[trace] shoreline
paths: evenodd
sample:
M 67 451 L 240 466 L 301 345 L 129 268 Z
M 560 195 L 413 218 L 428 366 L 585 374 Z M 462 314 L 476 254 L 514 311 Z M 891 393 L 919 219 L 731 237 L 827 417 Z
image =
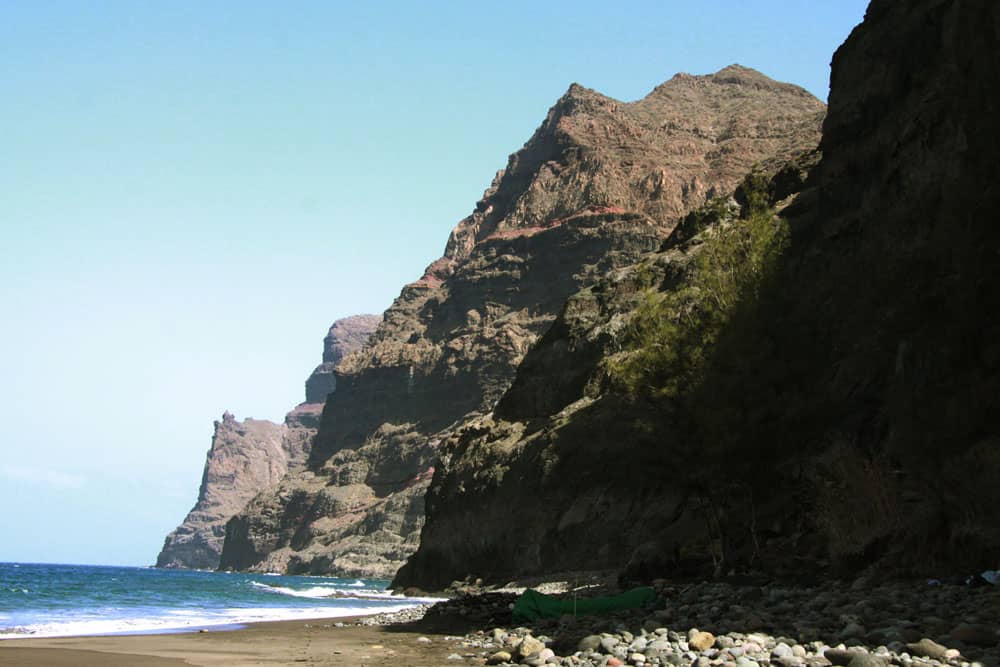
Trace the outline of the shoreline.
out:
M 861 577 L 854 582 L 824 581 L 810 587 L 778 583 L 674 582 L 663 580 L 653 584 L 659 598 L 653 607 L 625 610 L 601 616 L 564 615 L 519 625 L 510 616 L 515 590 L 472 590 L 433 606 L 421 606 L 395 613 L 253 623 L 243 628 L 157 634 L 0 640 L 0 665 L 154 665 L 346 665 L 431 667 L 487 664 L 580 667 L 636 666 L 703 667 L 998 667 L 1000 660 L 1000 586 L 966 586 L 914 581 L 885 582 Z
M 415 610 L 424 610 L 433 603 L 426 601 L 397 605 L 380 609 L 376 608 L 366 611 L 353 608 L 342 614 L 334 608 L 317 608 L 300 610 L 295 608 L 274 608 L 274 615 L 270 618 L 259 618 L 260 614 L 254 614 L 257 618 L 246 617 L 236 614 L 234 618 L 185 623 L 173 625 L 157 616 L 158 622 L 134 623 L 135 628 L 121 627 L 129 624 L 129 619 L 118 619 L 119 629 L 91 630 L 84 628 L 36 630 L 24 629 L 0 635 L 0 643 L 33 640 L 161 635 L 207 632 L 236 631 L 261 624 L 291 622 L 342 624 L 365 618 L 407 616 L 413 614 Z M 281 615 L 282 610 L 293 612 Z
M 365 625 L 360 622 L 368 616 L 269 621 L 247 624 L 241 627 L 210 628 L 166 633 L 9 639 L 0 641 L 0 665 L 106 666 L 121 667 L 136 665 L 159 667 L 186 665 L 218 666 L 225 665 L 296 665 L 309 664 L 342 665 L 412 665 L 416 667 L 430 667 L 442 664 L 441 639 L 435 638 L 428 642 L 417 641 L 422 635 L 416 632 L 400 631 L 388 625 Z

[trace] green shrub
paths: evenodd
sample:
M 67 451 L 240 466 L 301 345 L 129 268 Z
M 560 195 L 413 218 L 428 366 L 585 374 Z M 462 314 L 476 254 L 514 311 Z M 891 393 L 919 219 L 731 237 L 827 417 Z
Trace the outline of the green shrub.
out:
M 681 397 L 702 380 L 706 361 L 725 326 L 742 305 L 757 300 L 763 283 L 787 244 L 788 228 L 765 204 L 766 197 L 751 194 L 744 209 L 745 217 L 718 223 L 700 233 L 701 243 L 691 248 L 692 258 L 686 279 L 670 291 L 646 290 L 632 318 L 625 354 L 610 365 L 609 372 L 630 394 L 667 402 L 663 407 L 673 410 L 678 406 L 668 404 Z

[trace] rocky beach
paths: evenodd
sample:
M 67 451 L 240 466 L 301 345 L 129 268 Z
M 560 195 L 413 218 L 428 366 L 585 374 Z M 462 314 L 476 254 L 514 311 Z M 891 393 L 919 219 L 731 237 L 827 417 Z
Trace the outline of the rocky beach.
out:
M 991 0 L 872 0 L 863 21 L 833 55 L 829 105 L 802 89 L 736 63 L 708 75 L 677 74 L 634 102 L 623 102 L 573 83 L 449 236 L 443 254 L 380 315 L 340 319 L 331 329 L 304 398 L 281 425 L 226 415 L 216 426 L 197 504 L 164 544 L 157 566 L 222 570 L 211 576 L 368 577 L 407 608 L 363 617 L 293 620 L 165 635 L 30 639 L 0 642 L 0 664 L 205 665 L 468 665 L 602 667 L 1000 667 L 1000 297 L 997 87 L 1000 82 L 1000 6 Z M 527 624 L 514 607 L 528 588 L 567 602 L 565 607 Z M 576 607 L 639 587 L 643 606 L 588 616 Z M 448 596 L 430 604 L 427 591 Z
M 565 667 L 608 667 L 654 665 L 685 667 L 975 667 L 1000 665 L 1000 589 L 981 579 L 971 582 L 905 581 L 885 582 L 864 578 L 811 585 L 757 582 L 655 582 L 656 602 L 652 607 L 603 616 L 563 616 L 524 626 L 511 622 L 511 608 L 522 588 L 514 586 L 488 590 L 458 581 L 451 599 L 394 613 L 355 618 L 258 624 L 246 629 L 167 635 L 23 640 L 0 644 L 0 664 L 47 664 L 340 665 L 433 666 L 446 665 L 561 665 Z M 606 577 L 576 576 L 578 582 L 594 580 L 576 588 L 564 580 L 534 587 L 572 600 L 612 591 Z
M 621 101 L 573 82 L 448 237 L 442 254 L 380 315 L 339 320 L 331 329 L 302 403 L 279 425 L 225 418 L 217 424 L 198 502 L 164 545 L 158 565 L 294 575 L 392 578 L 394 587 L 439 590 L 467 574 L 493 585 L 562 571 L 609 570 L 641 584 L 666 575 L 711 578 L 754 570 L 780 581 L 854 576 L 874 565 L 893 577 L 924 579 L 999 567 L 1000 365 L 995 212 L 1000 196 L 992 173 L 1000 151 L 994 124 L 998 9 L 984 0 L 895 2 L 872 0 L 863 19 L 832 56 L 829 105 L 802 88 L 736 63 L 709 74 L 677 73 L 634 102 Z
M 911 581 L 882 584 L 862 579 L 814 586 L 709 582 L 682 584 L 656 582 L 657 608 L 620 613 L 612 618 L 563 616 L 526 627 L 511 627 L 509 622 L 486 627 L 509 616 L 508 606 L 516 595 L 493 595 L 489 602 L 473 597 L 440 604 L 427 611 L 429 619 L 439 615 L 473 616 L 483 628 L 461 638 L 461 657 L 490 664 L 557 665 L 650 665 L 752 667 L 779 665 L 783 667 L 955 665 L 998 665 L 1000 590 L 986 584 L 975 587 Z

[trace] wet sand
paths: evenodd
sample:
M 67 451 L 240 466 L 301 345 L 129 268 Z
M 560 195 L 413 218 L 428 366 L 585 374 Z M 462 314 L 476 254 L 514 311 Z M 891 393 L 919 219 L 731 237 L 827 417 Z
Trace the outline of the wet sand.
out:
M 354 626 L 334 627 L 330 618 L 311 621 L 298 620 L 255 624 L 242 629 L 170 634 L 0 640 L 0 665 L 60 666 L 161 667 L 188 665 L 208 666 L 273 665 L 344 665 L 376 667 L 387 666 L 431 667 L 446 664 L 463 665 L 469 661 L 446 661 L 446 656 L 462 649 L 432 632 L 419 632 L 415 626 L 400 627 Z M 421 635 L 431 639 L 431 643 L 417 642 Z

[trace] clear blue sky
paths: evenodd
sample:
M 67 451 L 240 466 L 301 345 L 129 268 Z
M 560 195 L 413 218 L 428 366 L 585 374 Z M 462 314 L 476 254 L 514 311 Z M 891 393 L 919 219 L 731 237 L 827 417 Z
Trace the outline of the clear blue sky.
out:
M 379 312 L 441 252 L 449 231 L 469 211 L 510 153 L 519 148 L 572 81 L 625 101 L 639 98 L 678 71 L 708 74 L 736 61 L 827 98 L 830 55 L 864 15 L 862 0 L 810 1 L 600 2 L 92 2 L 0 3 L 0 379 L 0 560 L 130 564 L 153 563 L 163 539 L 193 505 L 214 421 L 228 408 L 238 416 L 277 419 L 301 399 L 303 381 L 320 357 L 322 336 L 333 319 L 359 312 Z

